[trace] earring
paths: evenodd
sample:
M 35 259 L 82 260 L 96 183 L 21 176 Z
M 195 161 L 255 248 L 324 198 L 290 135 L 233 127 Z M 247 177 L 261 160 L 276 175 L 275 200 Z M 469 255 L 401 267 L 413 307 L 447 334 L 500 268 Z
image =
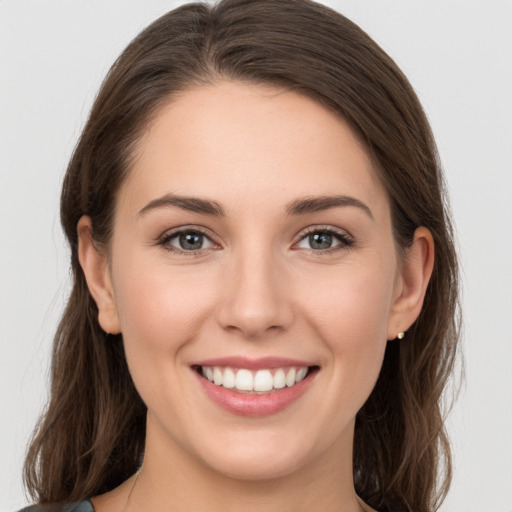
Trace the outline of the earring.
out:
M 399 332 L 396 337 L 398 338 L 396 339 L 402 340 L 404 338 L 405 334 L 405 332 Z

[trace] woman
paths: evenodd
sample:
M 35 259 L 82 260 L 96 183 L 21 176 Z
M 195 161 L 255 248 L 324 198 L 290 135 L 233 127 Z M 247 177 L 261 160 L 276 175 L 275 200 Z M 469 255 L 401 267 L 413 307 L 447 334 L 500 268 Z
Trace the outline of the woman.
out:
M 63 510 L 106 512 L 140 510 L 344 510 L 434 511 L 446 493 L 450 479 L 450 457 L 440 409 L 440 396 L 452 366 L 456 343 L 457 267 L 448 215 L 445 209 L 441 171 L 429 126 L 411 86 L 389 57 L 358 27 L 334 11 L 309 1 L 226 0 L 213 7 L 191 3 L 163 16 L 137 37 L 115 63 L 101 89 L 68 168 L 62 191 L 61 220 L 71 247 L 74 286 L 54 343 L 51 402 L 31 445 L 26 464 L 26 483 L 37 503 Z

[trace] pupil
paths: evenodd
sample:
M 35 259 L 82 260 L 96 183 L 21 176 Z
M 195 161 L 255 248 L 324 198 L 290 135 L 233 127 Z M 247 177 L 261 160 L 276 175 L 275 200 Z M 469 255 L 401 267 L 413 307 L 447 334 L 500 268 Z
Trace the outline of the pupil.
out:
M 332 243 L 332 235 L 325 233 L 317 233 L 309 236 L 310 246 L 314 249 L 327 249 L 331 247 Z
M 189 233 L 180 235 L 179 239 L 180 245 L 183 249 L 190 250 L 196 250 L 201 249 L 203 241 L 203 235 L 196 233 Z

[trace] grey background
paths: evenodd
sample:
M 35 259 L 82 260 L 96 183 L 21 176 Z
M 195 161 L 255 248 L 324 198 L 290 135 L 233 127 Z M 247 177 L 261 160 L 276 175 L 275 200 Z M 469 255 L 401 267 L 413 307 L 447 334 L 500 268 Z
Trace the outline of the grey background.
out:
M 456 223 L 463 270 L 465 330 L 466 385 L 450 417 L 449 426 L 455 449 L 455 479 L 443 512 L 512 511 L 512 336 L 509 322 L 512 316 L 512 0 L 429 0 L 334 0 L 326 2 L 359 24 L 397 61 L 415 87 L 432 123 L 446 171 Z M 122 49 L 146 24 L 181 2 L 157 0 L 3 0 L 0 4 L 0 496 L 0 511 L 13 511 L 26 503 L 21 486 L 21 467 L 27 440 L 46 397 L 47 370 L 51 339 L 68 290 L 68 256 L 59 225 L 58 208 L 59 189 L 65 166 L 103 76 Z

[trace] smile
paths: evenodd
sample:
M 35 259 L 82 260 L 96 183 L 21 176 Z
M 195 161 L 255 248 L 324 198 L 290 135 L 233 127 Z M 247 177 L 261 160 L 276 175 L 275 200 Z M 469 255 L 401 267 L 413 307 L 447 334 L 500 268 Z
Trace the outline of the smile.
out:
M 274 357 L 270 357 L 258 359 L 250 359 L 243 357 L 227 357 L 198 362 L 193 364 L 191 368 L 203 390 L 211 402 L 235 415 L 252 417 L 273 415 L 289 408 L 303 396 L 312 384 L 321 367 L 305 361 Z
M 238 369 L 234 368 L 214 366 L 206 366 L 202 365 L 200 369 L 202 376 L 217 386 L 235 390 L 241 392 L 254 392 L 259 393 L 270 392 L 288 387 L 292 387 L 303 380 L 307 376 L 309 367 L 274 368 L 254 370 L 243 368 Z

